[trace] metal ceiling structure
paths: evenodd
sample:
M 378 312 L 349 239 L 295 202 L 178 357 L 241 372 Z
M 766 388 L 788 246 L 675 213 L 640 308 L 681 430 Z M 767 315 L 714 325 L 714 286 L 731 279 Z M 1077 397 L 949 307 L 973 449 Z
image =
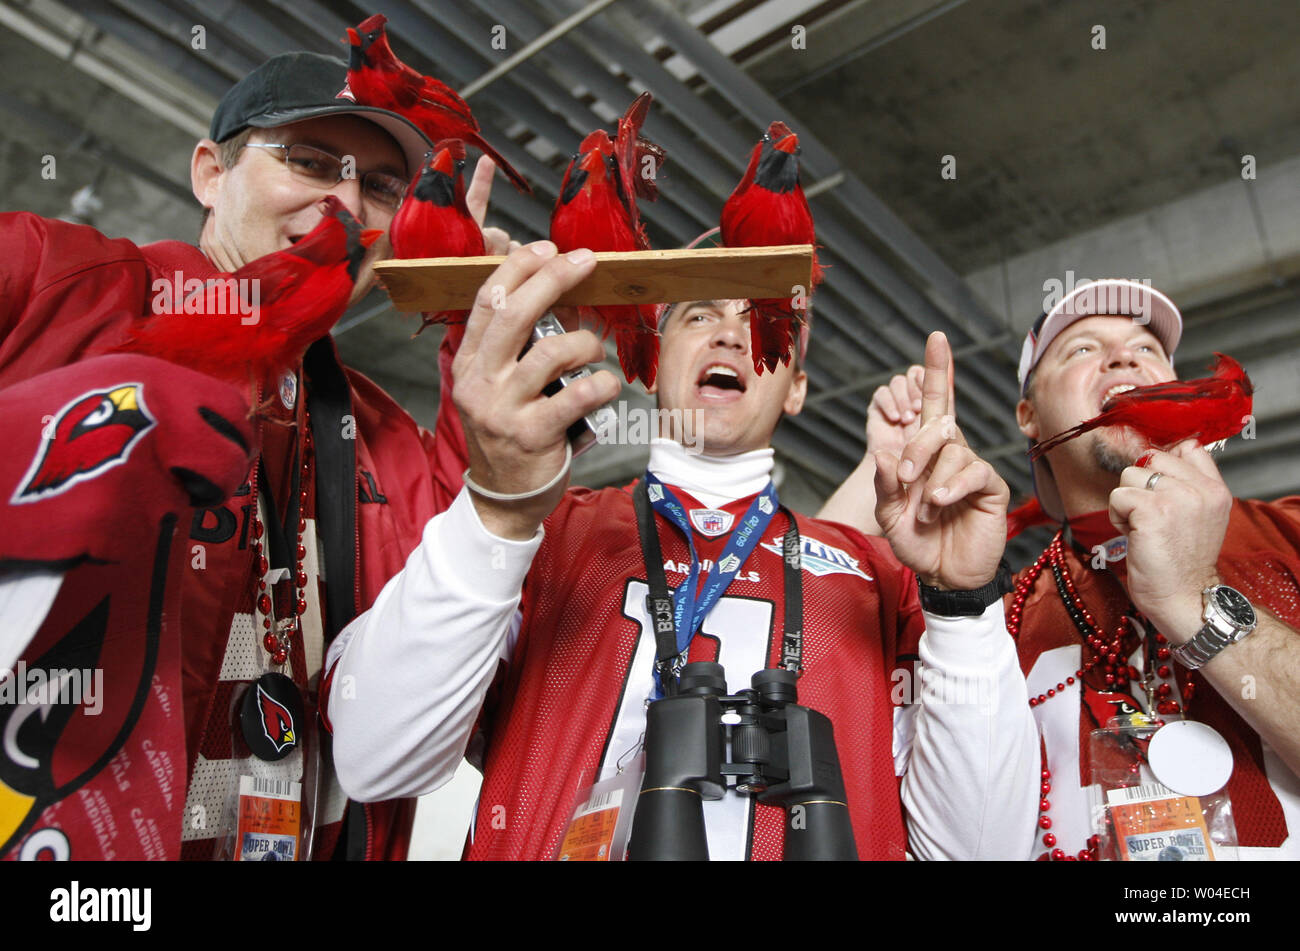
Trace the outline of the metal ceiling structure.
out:
M 0 25 L 155 117 L 160 124 L 152 150 L 164 163 L 143 158 L 139 141 L 78 125 L 77 116 L 9 95 L 2 104 L 14 117 L 187 205 L 192 202 L 184 176 L 183 142 L 204 134 L 213 105 L 232 83 L 267 57 L 294 48 L 344 55 L 343 31 L 377 9 L 388 17 L 393 46 L 404 60 L 466 92 L 487 138 L 533 183 L 537 195 L 521 196 L 498 178 L 489 220 L 524 240 L 544 235 L 566 161 L 578 141 L 594 127 L 610 125 L 636 94 L 650 89 L 656 102 L 643 131 L 669 154 L 660 182 L 661 199 L 642 208 L 655 247 L 679 247 L 714 224 L 763 127 L 782 118 L 801 136 L 803 180 L 816 218 L 826 279 L 818 294 L 806 410 L 779 429 L 775 446 L 788 478 L 803 482 L 805 500 L 823 498 L 860 461 L 866 402 L 875 387 L 920 357 L 928 331 L 944 330 L 956 351 L 959 418 L 971 442 L 991 460 L 1019 495 L 1031 491 L 1023 440 L 1014 425 L 1015 362 L 1028 313 L 1012 321 L 1010 295 L 979 293 L 864 180 L 863 156 L 835 152 L 833 128 L 812 129 L 755 76 L 778 59 L 801 90 L 863 62 L 867 54 L 968 10 L 963 2 L 832 0 L 823 3 L 752 0 L 671 3 L 666 0 L 475 0 L 459 3 L 412 0 L 365 5 L 338 0 L 224 0 L 218 4 L 178 0 L 81 0 L 75 6 L 47 0 L 2 0 Z M 367 370 L 365 355 L 401 349 L 410 332 L 377 291 L 335 330 L 346 358 Z M 791 39 L 793 18 L 831 30 L 870 13 L 884 19 L 831 59 L 801 54 Z M 635 451 L 586 456 L 577 476 L 593 484 L 626 479 L 644 463 Z M 1288 415 L 1251 452 L 1291 452 L 1300 441 L 1300 413 Z M 424 407 L 438 382 L 427 342 L 420 341 L 418 368 Z M 1284 307 L 1265 348 L 1288 336 Z M 1006 312 L 994 312 L 985 300 L 1006 300 Z M 645 404 L 645 394 L 627 389 L 626 399 Z

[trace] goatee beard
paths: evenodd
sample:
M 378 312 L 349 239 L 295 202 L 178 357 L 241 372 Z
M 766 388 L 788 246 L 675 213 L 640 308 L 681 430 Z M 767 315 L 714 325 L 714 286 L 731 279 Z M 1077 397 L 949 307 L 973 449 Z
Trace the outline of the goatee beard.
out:
M 1132 465 L 1134 460 L 1129 458 L 1099 436 L 1093 440 L 1092 449 L 1094 461 L 1101 470 L 1118 475 L 1123 473 L 1124 469 Z

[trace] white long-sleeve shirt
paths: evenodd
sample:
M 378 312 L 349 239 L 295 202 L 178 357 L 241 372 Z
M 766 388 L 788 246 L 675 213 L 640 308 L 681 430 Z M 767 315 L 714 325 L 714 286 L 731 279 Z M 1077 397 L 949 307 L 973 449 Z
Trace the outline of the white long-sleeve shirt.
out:
M 510 663 L 520 628 L 520 592 L 544 534 L 522 542 L 496 538 L 485 530 L 464 490 L 448 510 L 427 523 L 422 542 L 401 573 L 388 583 L 371 609 L 348 626 L 331 645 L 326 667 L 337 664 L 329 700 L 337 771 L 344 789 L 355 799 L 369 801 L 427 793 L 449 780 L 462 758 L 485 697 L 501 663 Z M 895 713 L 893 747 L 912 854 L 922 858 L 1019 858 L 1034 838 L 1040 768 L 1038 739 L 1024 684 L 999 601 L 977 619 L 928 616 L 919 651 L 924 666 L 920 677 L 899 669 L 893 686 L 901 702 Z M 662 481 L 713 507 L 759 492 L 771 474 L 771 449 L 722 459 L 691 455 L 674 442 L 655 441 L 649 467 Z M 641 638 L 609 744 L 611 761 L 634 747 L 644 726 L 654 644 L 653 635 Z M 751 800 L 730 791 L 724 799 L 705 804 L 711 856 L 742 857 Z M 748 685 L 748 674 L 765 664 L 760 652 L 729 638 L 727 668 L 734 690 Z M 624 614 L 636 607 L 630 595 Z

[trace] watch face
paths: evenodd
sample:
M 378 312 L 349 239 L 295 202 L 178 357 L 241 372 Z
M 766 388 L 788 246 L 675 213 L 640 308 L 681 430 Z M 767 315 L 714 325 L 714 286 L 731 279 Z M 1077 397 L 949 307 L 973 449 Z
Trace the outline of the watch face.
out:
M 1216 589 L 1213 597 L 1215 606 L 1235 627 L 1242 628 L 1253 626 L 1256 622 L 1256 616 L 1252 606 L 1246 598 L 1233 588 L 1225 586 L 1221 586 Z

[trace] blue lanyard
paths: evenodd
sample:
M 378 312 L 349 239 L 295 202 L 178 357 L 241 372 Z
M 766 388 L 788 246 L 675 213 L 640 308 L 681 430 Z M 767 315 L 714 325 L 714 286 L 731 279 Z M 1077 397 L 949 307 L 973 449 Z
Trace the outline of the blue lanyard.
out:
M 771 480 L 753 500 L 728 540 L 721 555 L 710 570 L 697 596 L 700 563 L 693 540 L 693 531 L 684 507 L 671 490 L 647 470 L 645 477 L 647 495 L 654 510 L 667 518 L 684 533 L 691 556 L 690 568 L 685 581 L 673 592 L 674 623 L 678 652 L 684 653 L 708 613 L 722 596 L 762 537 L 780 505 L 776 489 Z

